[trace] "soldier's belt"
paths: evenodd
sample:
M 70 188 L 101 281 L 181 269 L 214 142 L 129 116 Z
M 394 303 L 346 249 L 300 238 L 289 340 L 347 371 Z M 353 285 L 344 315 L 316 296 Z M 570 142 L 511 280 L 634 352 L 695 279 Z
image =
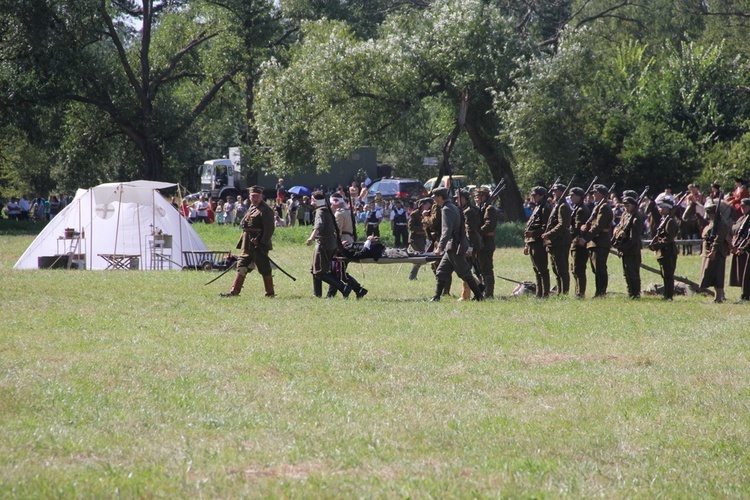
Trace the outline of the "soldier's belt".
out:
M 243 230 L 246 232 L 255 233 L 259 233 L 263 232 L 263 229 L 251 228 L 247 228 Z

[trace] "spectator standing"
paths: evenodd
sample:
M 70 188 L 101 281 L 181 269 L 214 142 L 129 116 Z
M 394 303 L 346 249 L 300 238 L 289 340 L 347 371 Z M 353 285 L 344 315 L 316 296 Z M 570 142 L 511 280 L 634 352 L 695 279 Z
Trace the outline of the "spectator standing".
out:
M 232 197 L 227 197 L 227 200 L 223 207 L 225 216 L 225 223 L 228 225 L 233 225 L 234 221 L 235 213 L 235 209 L 234 202 Z
M 203 195 L 201 195 L 198 202 L 195 203 L 196 215 L 196 222 L 208 223 L 208 212 L 210 205 Z
M 392 232 L 394 236 L 394 248 L 405 248 L 407 245 L 408 234 L 407 221 L 407 213 L 401 200 L 394 200 L 394 207 L 390 215 L 390 220 Z
M 215 214 L 216 220 L 217 225 L 224 225 L 226 218 L 224 210 L 224 202 L 220 198 L 216 204 Z
M 741 178 L 735 178 L 735 188 L 732 194 L 726 197 L 725 202 L 733 206 L 735 210 L 735 215 L 738 217 L 742 215 L 741 203 L 743 199 L 750 197 L 750 193 L 746 185 L 746 181 Z
M 383 217 L 383 209 L 377 205 L 374 200 L 370 202 L 368 209 L 365 213 L 366 229 L 366 236 L 373 236 L 380 237 L 379 225 Z
M 45 220 L 45 200 L 41 196 L 37 196 L 34 201 L 32 207 L 33 221 L 37 222 Z
M 29 220 L 30 218 L 31 206 L 25 194 L 20 197 L 19 204 L 20 211 L 19 220 Z
M 6 212 L 9 220 L 19 220 L 21 211 L 19 203 L 17 197 L 11 197 L 11 199 L 8 203 L 6 208 Z
M 277 183 L 275 187 L 276 193 L 276 205 L 283 205 L 285 201 L 287 193 L 286 189 L 284 185 L 284 178 L 279 178 Z
M 183 198 L 179 208 L 178 210 L 181 215 L 189 220 L 190 220 L 190 207 L 186 198 Z
M 246 214 L 248 209 L 248 205 L 247 200 L 244 200 L 241 195 L 238 195 L 237 200 L 235 204 L 235 216 L 234 220 L 236 224 L 240 224 Z

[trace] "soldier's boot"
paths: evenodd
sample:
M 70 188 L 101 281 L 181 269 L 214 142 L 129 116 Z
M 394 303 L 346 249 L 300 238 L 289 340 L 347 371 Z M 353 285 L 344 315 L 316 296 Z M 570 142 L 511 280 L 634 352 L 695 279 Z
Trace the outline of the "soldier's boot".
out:
M 362 287 L 360 283 L 357 280 L 347 273 L 345 274 L 347 283 L 355 293 L 357 299 L 364 297 L 368 292 L 367 288 Z
M 342 293 L 342 296 L 346 299 L 352 291 L 351 287 L 329 273 L 323 275 L 321 275 L 320 278 L 323 282 L 327 283 L 335 288 Z
M 570 275 L 568 274 L 563 274 L 563 275 L 561 279 L 562 283 L 562 294 L 567 295 L 569 294 L 570 284 Z M 560 292 L 559 288 L 558 290 L 558 294 Z
M 410 272 L 409 276 L 409 280 L 416 280 L 419 271 L 421 266 L 416 264 L 414 264 Z
M 245 279 L 245 275 L 238 272 L 235 275 L 235 277 L 229 292 L 223 293 L 219 293 L 220 297 L 230 297 L 239 295 L 243 286 Z
M 436 287 L 435 294 L 430 300 L 430 302 L 436 302 L 440 301 L 442 294 L 443 296 L 445 285 L 445 281 L 438 280 L 436 283 Z
M 467 283 L 471 291 L 475 295 L 470 299 L 473 301 L 481 301 L 485 299 L 483 294 L 484 288 L 473 278 Z
M 313 290 L 314 296 L 319 298 L 322 297 L 322 282 L 319 278 L 313 277 Z
M 263 275 L 263 279 L 265 291 L 265 297 L 274 297 L 275 295 L 273 279 L 273 275 Z
M 333 298 L 335 297 L 337 293 L 337 289 L 332 285 L 329 285 L 328 290 L 326 296 L 327 299 Z
M 547 271 L 542 273 L 542 282 L 543 290 L 541 296 L 546 299 L 549 295 L 550 289 L 550 275 L 548 269 Z
M 494 290 L 495 282 L 494 275 L 490 274 L 484 274 L 483 278 L 485 286 L 484 297 L 487 298 L 493 298 L 494 294 Z
M 444 282 L 442 295 L 446 296 L 450 296 L 450 291 L 452 283 L 452 276 L 447 278 Z
M 462 284 L 462 292 L 461 297 L 457 300 L 460 301 L 466 301 L 470 300 L 471 296 L 471 290 L 470 286 L 467 282 L 463 281 Z
M 717 303 L 723 303 L 725 300 L 724 289 L 722 288 L 716 288 L 715 291 L 715 295 L 714 302 Z

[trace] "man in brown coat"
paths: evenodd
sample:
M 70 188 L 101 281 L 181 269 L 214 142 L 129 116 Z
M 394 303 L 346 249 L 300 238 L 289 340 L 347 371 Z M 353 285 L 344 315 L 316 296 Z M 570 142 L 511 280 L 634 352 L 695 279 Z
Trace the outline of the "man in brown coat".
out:
M 569 291 L 570 281 L 570 275 L 568 265 L 568 253 L 571 242 L 571 235 L 570 228 L 572 211 L 564 198 L 566 186 L 559 184 L 555 184 L 552 189 L 553 195 L 553 204 L 545 232 L 542 237 L 547 247 L 553 270 L 556 276 L 557 288 L 557 293 L 567 295 Z
M 273 210 L 263 201 L 263 186 L 254 186 L 249 189 L 250 207 L 240 223 L 242 230 L 242 234 L 235 248 L 241 249 L 242 253 L 237 262 L 237 271 L 230 292 L 219 294 L 223 297 L 239 296 L 247 274 L 255 268 L 263 278 L 266 298 L 275 296 L 272 273 L 268 253 L 272 248 L 271 240 L 275 227 L 275 219 Z
M 678 250 L 675 241 L 679 228 L 674 216 L 672 213 L 673 207 L 672 201 L 666 198 L 659 201 L 658 206 L 661 217 L 659 225 L 653 233 L 653 238 L 649 248 L 655 252 L 655 255 L 660 265 L 660 269 L 663 280 L 665 300 L 673 300 L 674 290 L 674 278 L 678 254 Z
M 625 212 L 620 219 L 619 223 L 615 229 L 613 239 L 613 244 L 622 260 L 623 272 L 627 285 L 629 298 L 639 299 L 641 283 L 640 275 L 642 237 L 643 223 L 639 214 L 637 199 L 632 196 L 624 196 L 623 201 L 625 208 Z
M 477 187 L 474 193 L 475 202 L 480 211 L 480 223 L 479 232 L 481 236 L 481 248 L 475 254 L 482 276 L 485 287 L 484 295 L 486 299 L 494 296 L 494 287 L 495 281 L 493 257 L 494 259 L 495 245 L 494 235 L 498 222 L 499 216 L 497 208 L 492 204 L 487 204 L 490 194 L 489 189 L 482 187 Z
M 524 254 L 531 257 L 532 265 L 536 278 L 536 297 L 541 298 L 545 298 L 549 296 L 550 284 L 550 279 L 547 254 L 542 236 L 546 229 L 550 211 L 550 207 L 547 201 L 547 189 L 541 186 L 536 186 L 531 191 L 530 196 L 530 200 L 534 203 L 535 207 L 526 225 L 524 233 Z
M 589 223 L 583 225 L 579 228 L 581 232 L 579 239 L 579 245 L 585 245 L 589 252 L 590 263 L 595 276 L 595 298 L 606 297 L 608 282 L 608 275 L 607 262 L 611 245 L 611 238 L 610 234 L 613 218 L 613 212 L 607 201 L 609 191 L 604 185 L 596 184 L 592 189 L 595 205 L 591 215 Z
M 429 211 L 432 204 L 432 199 L 428 197 L 418 200 L 416 209 L 409 215 L 408 222 L 408 251 L 414 253 L 421 254 L 425 252 L 427 248 L 427 234 L 423 218 Z M 421 264 L 413 264 L 409 277 L 410 280 L 416 280 Z
M 585 195 L 585 190 L 579 187 L 575 187 L 570 190 L 571 203 L 573 205 L 571 217 L 571 235 L 572 241 L 570 246 L 571 268 L 575 284 L 575 298 L 581 298 L 585 297 L 587 283 L 586 268 L 588 262 L 589 254 L 585 246 L 578 244 L 581 233 L 581 227 L 585 225 L 589 218 L 590 212 L 584 201 Z

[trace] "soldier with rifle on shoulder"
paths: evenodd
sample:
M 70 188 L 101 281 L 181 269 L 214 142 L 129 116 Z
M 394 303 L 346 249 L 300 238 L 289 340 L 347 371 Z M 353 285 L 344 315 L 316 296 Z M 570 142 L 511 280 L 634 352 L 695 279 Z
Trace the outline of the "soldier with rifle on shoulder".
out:
M 584 202 L 586 191 L 579 187 L 573 187 L 570 191 L 570 196 L 572 205 L 571 224 L 571 228 L 570 265 L 575 285 L 575 298 L 584 298 L 587 285 L 586 267 L 588 262 L 589 255 L 588 251 L 585 247 L 578 244 L 579 238 L 581 234 L 581 227 L 585 225 L 590 216 L 590 210 Z
M 424 219 L 428 217 L 432 203 L 432 198 L 426 197 L 418 200 L 416 209 L 412 211 L 409 216 L 407 224 L 408 232 L 408 251 L 415 254 L 424 254 L 427 250 L 427 232 L 425 226 Z M 418 272 L 422 265 L 414 263 L 409 276 L 409 280 L 416 280 Z
M 547 254 L 542 236 L 546 229 L 551 207 L 547 201 L 547 189 L 541 186 L 537 186 L 531 189 L 530 198 L 535 206 L 527 222 L 524 233 L 524 254 L 530 256 L 536 279 L 536 298 L 548 298 L 550 289 L 550 279 Z
M 572 239 L 570 229 L 572 211 L 565 199 L 567 192 L 575 177 L 572 177 L 567 186 L 558 183 L 552 186 L 553 199 L 554 203 L 547 223 L 545 232 L 542 236 L 552 264 L 552 269 L 556 276 L 558 294 L 567 295 L 569 291 L 570 281 L 570 275 L 568 265 L 568 253 Z
M 609 194 L 614 188 L 614 184 L 608 190 L 606 186 L 596 183 L 591 191 L 594 198 L 595 205 L 587 222 L 580 227 L 579 245 L 588 248 L 591 266 L 595 276 L 595 293 L 594 298 L 602 298 L 606 296 L 608 285 L 608 275 L 607 262 L 611 245 L 610 233 L 613 220 L 613 212 L 608 203 Z
M 675 241 L 679 228 L 678 224 L 673 215 L 673 201 L 665 196 L 657 204 L 661 218 L 659 225 L 653 233 L 653 239 L 648 247 L 655 252 L 656 259 L 659 263 L 664 287 L 664 300 L 673 300 L 674 290 L 674 279 L 678 254 L 678 250 Z
M 706 201 L 705 207 L 708 224 L 704 229 L 702 235 L 703 241 L 702 248 L 701 277 L 699 286 L 701 290 L 706 290 L 710 287 L 714 287 L 714 303 L 721 303 L 725 301 L 724 288 L 726 258 L 729 252 L 729 245 L 726 239 L 731 230 L 720 213 L 721 205 L 712 201 Z
M 641 286 L 640 274 L 643 222 L 638 209 L 641 201 L 647 192 L 648 186 L 637 199 L 632 196 L 632 192 L 623 192 L 623 203 L 626 211 L 622 216 L 619 223 L 615 229 L 612 240 L 612 245 L 617 251 L 617 255 L 622 259 L 623 272 L 628 290 L 628 294 L 631 299 L 639 299 Z
M 483 281 L 485 286 L 484 298 L 492 298 L 494 295 L 494 289 L 495 281 L 493 257 L 494 259 L 495 246 L 494 233 L 498 223 L 499 214 L 497 209 L 494 205 L 494 200 L 505 186 L 504 182 L 496 187 L 491 194 L 486 187 L 479 187 L 475 189 L 474 194 L 475 203 L 479 207 L 480 215 L 480 223 L 479 232 L 481 236 L 481 247 L 479 251 L 475 251 L 475 255 L 476 261 L 481 272 Z

